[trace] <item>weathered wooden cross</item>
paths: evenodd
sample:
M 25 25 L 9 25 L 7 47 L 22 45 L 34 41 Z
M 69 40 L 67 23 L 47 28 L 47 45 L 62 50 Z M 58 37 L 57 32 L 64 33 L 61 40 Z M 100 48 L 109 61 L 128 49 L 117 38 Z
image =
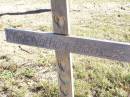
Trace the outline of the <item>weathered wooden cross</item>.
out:
M 111 59 L 114 60 L 130 62 L 130 44 L 128 43 L 115 42 L 111 41 L 102 40 L 92 39 L 88 39 L 73 37 L 69 36 L 69 32 L 70 32 L 68 15 L 69 13 L 68 4 L 68 0 L 51 0 L 52 11 L 53 15 L 53 25 L 54 33 L 44 33 L 38 32 L 26 31 L 14 29 L 7 29 L 5 30 L 6 34 L 6 38 L 8 42 L 21 44 L 33 46 L 46 48 L 49 49 L 54 49 L 56 53 L 58 72 L 59 83 L 60 97 L 74 97 L 73 80 L 73 76 L 71 60 L 70 53 L 74 53 L 92 56 L 103 58 Z

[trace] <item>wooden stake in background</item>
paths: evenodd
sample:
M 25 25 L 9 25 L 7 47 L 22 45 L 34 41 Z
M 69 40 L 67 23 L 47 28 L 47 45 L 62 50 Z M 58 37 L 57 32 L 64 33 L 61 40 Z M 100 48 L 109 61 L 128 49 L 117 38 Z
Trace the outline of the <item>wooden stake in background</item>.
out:
M 60 97 L 74 97 L 73 80 L 73 75 L 72 68 L 71 59 L 70 52 L 61 51 L 57 50 L 56 53 L 57 62 L 58 66 L 57 65 L 58 69 L 59 85 L 60 93 Z M 68 0 L 51 0 L 52 13 L 53 19 L 53 29 L 55 34 L 68 35 L 69 35 L 70 30 L 69 25 L 69 19 L 68 17 L 69 13 Z

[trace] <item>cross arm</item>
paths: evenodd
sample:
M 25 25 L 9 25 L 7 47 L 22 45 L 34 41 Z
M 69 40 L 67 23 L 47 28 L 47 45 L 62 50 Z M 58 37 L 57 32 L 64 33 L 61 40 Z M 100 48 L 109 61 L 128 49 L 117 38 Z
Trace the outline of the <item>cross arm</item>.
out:
M 37 32 L 27 31 L 12 29 L 5 29 L 6 35 L 6 40 L 9 42 L 14 43 L 27 45 L 39 47 L 50 49 L 58 50 L 61 51 L 65 51 L 74 53 L 79 54 L 92 56 L 109 59 L 115 60 L 122 61 L 130 62 L 130 44 L 128 43 L 118 42 L 103 40 L 92 39 L 86 38 L 81 38 L 68 36 L 58 35 L 53 33 Z

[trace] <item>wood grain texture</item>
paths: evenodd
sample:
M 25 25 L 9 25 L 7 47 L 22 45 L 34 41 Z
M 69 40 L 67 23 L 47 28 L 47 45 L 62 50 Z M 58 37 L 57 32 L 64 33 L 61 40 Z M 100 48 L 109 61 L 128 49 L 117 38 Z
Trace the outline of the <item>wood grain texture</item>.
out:
M 65 50 L 58 50 L 57 48 L 56 53 L 57 63 L 59 79 L 60 95 L 60 97 L 74 97 L 73 80 L 73 73 L 71 59 L 70 52 L 69 52 Z M 70 0 L 51 0 L 52 13 L 53 23 L 53 32 L 60 35 L 67 35 L 65 36 L 69 35 L 70 30 L 69 25 L 69 19 L 68 14 L 69 16 L 69 12 L 68 1 Z
M 6 37 L 7 41 L 14 43 L 23 44 L 33 46 L 42 47 L 44 48 L 57 50 L 59 51 L 70 52 L 84 55 L 93 56 L 97 57 L 110 59 L 114 60 L 130 62 L 130 43 L 126 43 L 118 42 L 103 40 L 92 39 L 84 38 L 80 38 L 68 36 L 57 35 L 52 33 L 47 33 L 37 32 L 27 31 L 11 29 L 6 29 Z
M 65 35 L 69 35 L 70 32 L 69 19 L 68 17 L 69 13 L 68 0 L 51 0 L 51 7 L 52 11 L 53 25 L 53 29 L 54 33 Z

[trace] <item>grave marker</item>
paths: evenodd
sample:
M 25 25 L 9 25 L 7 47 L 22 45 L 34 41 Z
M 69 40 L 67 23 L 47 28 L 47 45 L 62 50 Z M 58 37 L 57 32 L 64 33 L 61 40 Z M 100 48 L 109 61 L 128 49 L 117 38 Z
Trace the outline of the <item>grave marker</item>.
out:
M 53 21 L 53 32 L 55 33 L 44 33 L 31 31 L 27 31 L 14 29 L 5 29 L 6 34 L 6 38 L 8 42 L 14 43 L 27 45 L 32 46 L 40 47 L 50 49 L 54 49 L 56 53 L 57 63 L 58 73 L 59 83 L 60 97 L 74 97 L 73 80 L 73 73 L 71 61 L 70 53 L 75 53 L 79 54 L 92 56 L 109 59 L 121 61 L 130 62 L 130 43 L 117 42 L 105 40 L 101 40 L 85 38 L 81 38 L 69 36 L 70 29 L 69 26 L 69 20 L 68 16 L 69 12 L 68 5 L 68 0 L 51 0 L 52 11 Z

